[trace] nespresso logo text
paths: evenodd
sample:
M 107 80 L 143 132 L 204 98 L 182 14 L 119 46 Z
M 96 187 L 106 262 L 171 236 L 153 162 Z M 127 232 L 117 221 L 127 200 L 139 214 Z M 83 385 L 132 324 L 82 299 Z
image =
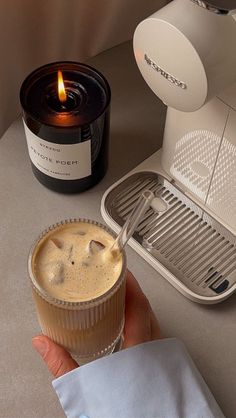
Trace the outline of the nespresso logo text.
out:
M 145 54 L 144 57 L 145 60 L 148 65 L 149 65 L 171 83 L 183 89 L 187 89 L 187 84 L 179 80 L 178 79 L 167 72 L 159 66 Z

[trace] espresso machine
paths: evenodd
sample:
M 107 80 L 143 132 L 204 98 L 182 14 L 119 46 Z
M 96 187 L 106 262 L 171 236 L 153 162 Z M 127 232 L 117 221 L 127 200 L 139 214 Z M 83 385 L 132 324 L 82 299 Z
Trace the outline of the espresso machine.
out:
M 236 0 L 174 0 L 140 23 L 135 30 L 133 42 L 135 58 L 139 69 L 145 81 L 155 94 L 167 105 L 167 111 L 162 148 L 109 188 L 102 198 L 101 209 L 103 219 L 117 233 L 133 209 L 142 192 L 147 189 L 152 190 L 157 198 L 155 207 L 150 207 L 139 224 L 129 244 L 170 283 L 185 296 L 196 302 L 210 304 L 223 301 L 236 291 L 236 34 Z

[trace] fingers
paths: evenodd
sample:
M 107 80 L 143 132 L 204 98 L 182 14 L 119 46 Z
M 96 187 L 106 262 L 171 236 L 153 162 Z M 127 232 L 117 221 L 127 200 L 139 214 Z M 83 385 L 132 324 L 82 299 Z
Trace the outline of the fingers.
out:
M 34 347 L 41 356 L 46 364 L 49 370 L 56 378 L 61 376 L 66 373 L 78 367 L 78 364 L 72 358 L 69 353 L 60 346 L 55 343 L 47 337 L 43 335 L 33 337 L 32 342 Z
M 130 271 L 127 274 L 126 301 L 125 319 L 124 338 L 124 342 L 123 347 L 126 348 L 145 342 L 160 338 L 160 330 L 158 322 L 146 297 L 142 291 L 137 281 L 134 277 Z

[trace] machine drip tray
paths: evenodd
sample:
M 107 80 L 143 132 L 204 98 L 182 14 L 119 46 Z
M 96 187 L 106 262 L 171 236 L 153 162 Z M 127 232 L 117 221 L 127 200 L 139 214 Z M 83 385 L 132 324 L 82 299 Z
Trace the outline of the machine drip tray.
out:
M 109 225 L 114 227 L 114 222 L 121 227 L 133 209 L 140 195 L 145 189 L 149 189 L 165 203 L 165 210 L 159 213 L 152 209 L 148 209 L 135 232 L 131 244 L 156 270 L 161 272 L 163 276 L 183 294 L 193 300 L 202 303 L 216 303 L 227 298 L 236 290 L 236 240 L 235 236 L 161 175 L 153 172 L 139 172 L 129 176 L 109 190 L 103 201 L 103 216 Z

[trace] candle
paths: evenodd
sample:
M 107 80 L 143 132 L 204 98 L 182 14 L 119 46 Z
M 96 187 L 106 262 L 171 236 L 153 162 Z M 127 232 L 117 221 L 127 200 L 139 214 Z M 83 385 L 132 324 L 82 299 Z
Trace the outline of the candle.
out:
M 98 183 L 107 171 L 108 163 L 109 120 L 110 102 L 110 87 L 103 75 L 93 68 L 84 64 L 66 61 L 48 64 L 37 69 L 27 76 L 21 87 L 20 94 L 21 103 L 23 110 L 23 119 L 29 154 L 34 175 L 43 185 L 57 192 L 68 193 L 81 192 Z

